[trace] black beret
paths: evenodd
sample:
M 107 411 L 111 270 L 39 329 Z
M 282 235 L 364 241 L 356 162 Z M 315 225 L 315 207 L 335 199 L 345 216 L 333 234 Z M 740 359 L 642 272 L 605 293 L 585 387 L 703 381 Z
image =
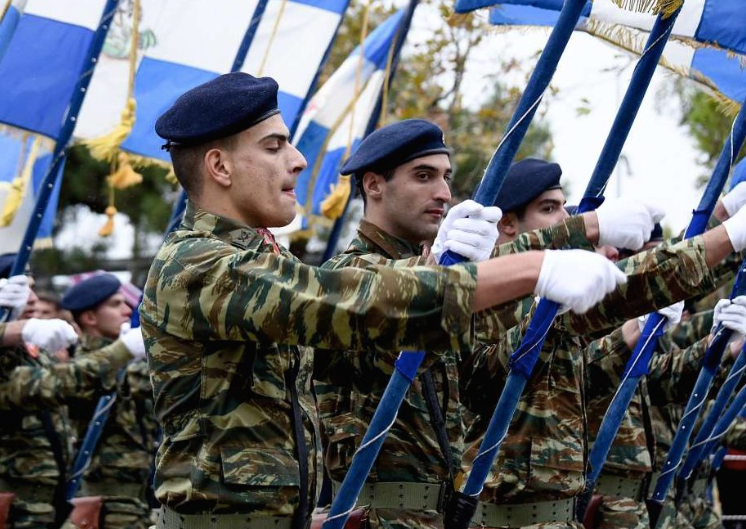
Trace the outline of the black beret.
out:
M 503 213 L 512 212 L 528 204 L 544 192 L 553 189 L 559 189 L 562 171 L 559 165 L 541 160 L 528 158 L 513 164 L 509 169 L 502 187 L 494 204 L 502 209 Z
M 346 161 L 341 171 L 342 175 L 354 174 L 359 175 L 367 171 L 384 172 L 393 169 L 413 159 L 433 154 L 450 154 L 445 144 L 443 132 L 435 123 L 420 119 L 409 119 L 385 126 L 373 132 L 362 141 L 353 155 Z
M 112 274 L 105 273 L 96 275 L 84 280 L 67 290 L 62 299 L 61 304 L 64 309 L 74 312 L 78 312 L 94 308 L 116 293 L 117 293 L 122 283 Z
M 17 254 L 13 253 L 6 254 L 0 255 L 0 279 L 8 279 L 12 267 L 15 261 Z
M 155 129 L 157 134 L 168 141 L 164 148 L 168 149 L 171 145 L 197 145 L 236 134 L 280 112 L 277 101 L 278 85 L 274 79 L 267 77 L 257 78 L 241 71 L 222 75 L 206 83 L 200 85 L 181 95 L 167 111 L 156 120 Z

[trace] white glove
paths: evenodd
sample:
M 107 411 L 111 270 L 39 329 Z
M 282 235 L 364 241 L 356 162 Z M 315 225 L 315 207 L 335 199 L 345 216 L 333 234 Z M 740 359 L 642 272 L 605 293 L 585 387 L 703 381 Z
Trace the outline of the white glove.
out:
M 741 183 L 734 188 L 721 199 L 721 201 L 729 217 L 731 217 L 746 204 L 746 186 Z
M 124 344 L 133 356 L 135 361 L 145 358 L 146 352 L 141 327 L 138 327 L 126 330 L 120 334 L 119 338 Z
M 22 330 L 22 338 L 24 342 L 35 345 L 49 352 L 55 352 L 61 349 L 64 349 L 78 341 L 78 337 L 73 327 L 68 323 L 62 320 L 56 319 L 47 319 L 47 320 L 32 318 L 27 321 Z
M 735 212 L 736 213 L 722 223 L 725 228 L 731 243 L 736 252 L 740 252 L 746 249 L 746 208 L 742 208 Z
M 738 296 L 732 300 L 726 299 L 721 299 L 716 305 L 714 309 L 713 326 L 713 331 L 721 323 L 741 338 L 746 335 L 746 296 Z
M 667 331 L 673 328 L 680 323 L 684 309 L 685 301 L 680 301 L 657 311 L 661 315 L 667 318 L 663 331 Z M 643 330 L 647 322 L 648 315 L 644 315 L 639 317 L 638 318 L 638 324 L 641 331 Z
M 614 290 L 617 286 L 627 282 L 627 276 L 610 261 L 597 253 L 581 250 L 545 250 L 544 258 L 535 291 L 538 295 L 559 303 L 578 313 L 583 313 L 601 300 L 605 295 Z
M 639 250 L 649 239 L 655 224 L 664 217 L 665 213 L 660 207 L 640 200 L 629 198 L 622 198 L 617 200 L 603 203 L 596 212 L 599 226 L 599 246 L 609 245 L 619 248 L 623 248 L 631 250 Z
M 15 320 L 22 313 L 26 305 L 31 291 L 28 285 L 28 277 L 25 275 L 17 275 L 7 279 L 0 279 L 0 307 L 5 307 L 10 308 L 11 312 L 10 319 Z
M 440 227 L 432 248 L 432 253 L 439 262 L 443 253 L 447 250 L 453 251 L 473 262 L 483 261 L 489 258 L 493 250 L 498 237 L 497 223 L 503 215 L 499 207 L 485 207 L 472 200 L 467 200 L 450 209 Z

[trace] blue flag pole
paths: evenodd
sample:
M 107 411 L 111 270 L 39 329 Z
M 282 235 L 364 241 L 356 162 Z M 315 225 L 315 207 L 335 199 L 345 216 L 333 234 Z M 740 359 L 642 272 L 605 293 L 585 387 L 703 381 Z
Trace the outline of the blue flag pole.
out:
M 641 377 L 647 374 L 650 361 L 657 344 L 658 338 L 662 335 L 666 318 L 657 313 L 652 313 L 649 318 L 636 347 L 625 368 L 621 385 L 617 390 L 604 417 L 595 443 L 590 455 L 590 472 L 587 478 L 582 507 L 586 506 L 620 425 Z M 746 113 L 740 112 L 736 119 L 711 178 L 706 187 L 697 209 L 693 213 L 692 219 L 685 233 L 685 238 L 696 236 L 704 231 L 731 169 L 735 161 L 735 157 L 746 136 Z M 652 527 L 654 527 L 663 504 L 653 501 L 649 506 Z M 579 509 L 581 518 L 585 511 Z
M 41 183 L 34 208 L 34 212 L 27 227 L 22 243 L 11 270 L 10 276 L 22 274 L 26 267 L 45 212 L 55 186 L 57 176 L 65 158 L 65 151 L 70 140 L 77 122 L 77 118 L 86 95 L 95 68 L 119 0 L 107 0 L 103 10 L 101 18 L 88 49 L 87 58 L 84 62 L 72 95 L 63 126 L 58 134 L 52 156 L 52 162 Z M 5 321 L 9 315 L 8 308 L 0 308 L 0 321 Z
M 717 373 L 723 354 L 732 335 L 732 331 L 720 325 L 716 332 L 715 338 L 705 354 L 703 364 L 668 453 L 655 489 L 651 501 L 662 505 L 665 501 L 690 438 L 696 422 L 700 415 L 714 378 Z M 730 299 L 742 295 L 746 290 L 746 270 L 742 267 L 739 271 Z M 737 380 L 732 383 L 733 388 L 737 384 Z M 720 416 L 718 412 L 715 421 Z M 721 405 L 725 407 L 725 401 Z
M 543 95 L 550 82 L 587 0 L 567 0 L 558 20 L 540 57 L 501 142 L 498 146 L 473 197 L 478 203 L 488 206 L 493 205 L 511 163 Z M 402 401 L 413 380 L 424 357 L 424 352 L 402 352 L 395 365 L 395 369 L 363 439 L 354 456 L 349 470 L 333 503 L 328 517 L 324 525 L 324 529 L 342 529 L 354 506 L 390 427 L 395 419 Z M 462 261 L 461 256 L 448 252 L 441 258 L 441 264 L 454 264 Z M 465 516 L 467 525 L 473 514 L 473 510 Z
M 708 447 L 708 453 L 704 455 L 707 457 L 717 447 L 721 440 L 730 427 L 732 422 L 737 419 L 743 420 L 746 419 L 746 388 L 742 388 L 734 399 L 731 405 L 723 415 L 716 428 L 710 444 Z M 728 451 L 727 446 L 720 446 L 714 454 L 712 462 L 712 469 L 713 473 L 717 473 L 721 466 Z
M 519 347 L 512 353 L 509 363 L 509 375 L 474 462 L 463 493 L 474 506 L 497 456 L 499 448 L 507 432 L 524 388 L 536 362 L 548 330 L 552 324 L 559 308 L 557 303 L 542 298 Z M 658 16 L 642 54 L 637 64 L 631 81 L 579 206 L 579 213 L 593 210 L 603 202 L 603 193 L 631 129 L 679 11 L 666 18 Z M 586 2 L 578 2 L 581 10 Z M 468 526 L 463 524 L 458 527 Z
M 385 109 L 382 108 L 384 91 L 389 90 L 399 63 L 401 51 L 411 26 L 411 22 L 416 8 L 419 4 L 419 0 L 410 0 L 407 10 L 402 19 L 393 44 L 392 59 L 387 85 L 382 87 L 377 99 L 376 105 L 371 113 L 369 120 L 367 124 L 363 139 L 375 130 L 379 121 L 381 114 Z M 342 229 L 344 225 L 351 201 L 354 197 L 354 188 L 349 195 L 342 214 L 336 219 L 331 230 L 324 253 L 321 262 L 325 262 L 335 255 Z M 319 156 L 324 156 L 325 153 L 320 153 Z
M 739 354 L 722 385 L 712 406 L 685 458 L 680 470 L 678 480 L 681 485 L 692 476 L 700 461 L 709 456 L 707 449 L 710 445 L 715 428 L 719 425 L 719 421 L 731 398 L 739 385 L 746 367 L 746 355 L 743 350 Z M 742 287 L 740 292 L 736 292 L 736 288 L 744 285 L 746 273 L 746 259 L 741 265 L 731 296 L 731 299 L 744 294 Z M 714 346 L 720 335 L 722 328 L 717 330 L 715 340 L 710 347 Z M 705 355 L 705 362 L 709 358 Z

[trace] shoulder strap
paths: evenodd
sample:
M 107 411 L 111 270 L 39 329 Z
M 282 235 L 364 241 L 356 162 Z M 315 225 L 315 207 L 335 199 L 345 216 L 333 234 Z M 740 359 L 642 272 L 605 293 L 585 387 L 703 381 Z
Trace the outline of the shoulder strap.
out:
M 423 392 L 431 419 L 433 428 L 435 431 L 438 443 L 443 457 L 448 470 L 449 480 L 453 485 L 454 474 L 451 449 L 444 418 L 444 411 L 439 405 L 432 368 L 424 372 L 420 377 L 422 382 Z M 448 379 L 444 375 L 443 379 L 444 389 L 444 393 L 447 394 L 447 389 Z

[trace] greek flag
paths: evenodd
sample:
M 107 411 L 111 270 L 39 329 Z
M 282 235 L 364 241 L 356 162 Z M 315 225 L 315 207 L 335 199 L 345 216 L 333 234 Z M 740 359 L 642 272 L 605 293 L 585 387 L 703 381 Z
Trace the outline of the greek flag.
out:
M 0 213 L 6 213 L 4 206 L 10 193 L 20 193 L 20 203 L 6 226 L 0 228 L 1 253 L 16 253 L 20 247 L 23 236 L 32 214 L 41 182 L 51 165 L 54 143 L 49 139 L 22 131 L 3 128 L 0 134 Z M 54 190 L 43 218 L 35 244 L 37 248 L 50 246 L 62 177 L 58 173 Z
M 363 61 L 360 69 L 360 47 L 358 46 L 312 98 L 301 120 L 294 143 L 307 159 L 308 167 L 301 173 L 296 188 L 297 199 L 307 227 L 309 218 L 321 221 L 320 204 L 329 193 L 332 185 L 336 183 L 344 154 L 352 138 L 350 153 L 355 149 L 365 135 L 372 115 L 377 105 L 385 78 L 385 72 L 389 55 L 405 12 L 400 9 L 369 34 L 363 45 Z M 355 103 L 356 82 L 359 82 L 359 97 Z
M 29 0 L 13 31 L 4 54 L 0 58 L 0 122 L 15 127 L 43 135 L 56 140 L 60 134 L 79 74 L 87 58 L 89 47 L 103 13 L 106 0 L 70 0 L 63 2 L 52 0 Z
M 679 37 L 668 41 L 660 62 L 662 66 L 687 77 L 721 94 L 736 105 L 746 97 L 746 70 L 744 66 L 744 57 L 733 50 L 707 47 L 691 43 L 692 38 L 700 39 L 705 34 L 712 36 L 712 30 L 702 31 L 704 16 L 711 16 L 711 9 L 703 10 L 703 6 L 712 2 L 694 1 L 685 3 L 674 29 Z M 576 29 L 597 36 L 614 45 L 639 54 L 643 50 L 647 35 L 645 30 L 651 28 L 654 17 L 646 14 L 634 13 L 622 10 L 608 0 L 596 0 L 588 3 Z M 492 6 L 489 17 L 490 23 L 499 26 L 553 26 L 556 22 L 563 3 L 558 0 L 512 0 Z M 744 21 L 740 30 L 746 43 L 746 9 L 733 16 Z M 733 33 L 722 33 L 719 41 L 734 43 L 738 41 Z M 730 5 L 728 1 L 720 0 L 719 4 Z M 694 24 L 699 21 L 699 28 Z
M 738 53 L 746 53 L 746 10 L 741 0 L 686 0 L 674 26 L 672 37 L 690 38 L 702 43 L 710 44 Z M 613 24 L 618 24 L 650 32 L 655 19 L 655 15 L 633 12 L 622 9 L 609 0 L 595 0 L 587 3 L 583 16 L 587 19 Z M 506 1 L 484 0 L 457 0 L 455 10 L 460 13 L 468 12 L 479 8 L 490 7 L 500 4 L 506 16 L 510 17 L 514 7 L 531 7 L 559 13 L 563 4 L 563 0 L 510 0 Z M 551 13 L 541 13 L 536 16 L 547 17 Z
M 168 153 L 161 150 L 162 140 L 154 132 L 155 121 L 182 93 L 221 74 L 237 69 L 256 75 L 273 76 L 280 84 L 279 105 L 286 123 L 293 124 L 315 82 L 320 65 L 325 60 L 349 0 L 269 0 L 248 52 L 244 57 L 241 49 L 257 5 L 257 0 L 236 1 L 232 0 L 142 0 L 138 32 L 139 52 L 134 88 L 136 107 L 134 127 L 122 146 L 123 150 L 137 155 L 169 161 Z M 126 100 L 133 13 L 127 0 L 122 0 L 110 32 L 80 116 L 76 136 L 85 140 L 103 135 L 118 125 Z

